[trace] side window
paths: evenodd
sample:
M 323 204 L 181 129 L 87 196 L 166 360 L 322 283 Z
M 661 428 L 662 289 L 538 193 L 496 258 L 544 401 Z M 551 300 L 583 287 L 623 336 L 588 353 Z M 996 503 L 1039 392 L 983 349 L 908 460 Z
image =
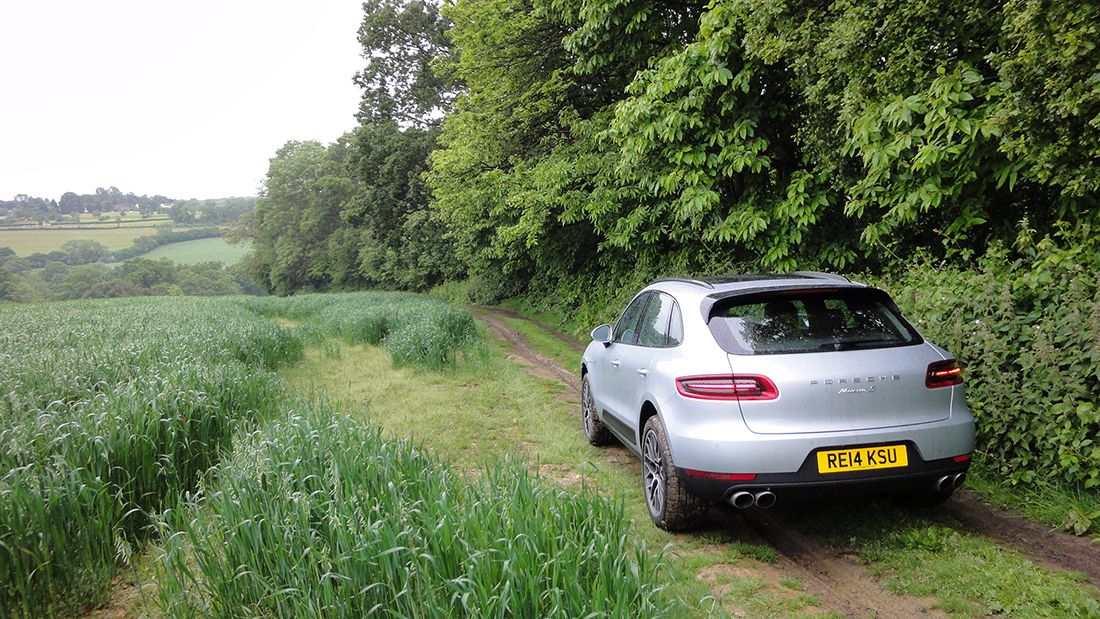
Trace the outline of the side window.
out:
M 628 344 L 638 344 L 638 322 L 645 307 L 653 293 L 646 293 L 636 298 L 626 309 L 615 326 L 613 342 Z
M 678 308 L 673 298 L 665 294 L 659 293 L 653 296 L 641 319 L 638 330 L 638 343 L 643 346 L 654 347 L 676 346 L 682 338 L 682 322 L 676 321 L 679 328 L 675 344 L 671 340 L 671 328 L 674 318 L 679 318 Z
M 681 313 L 678 305 L 674 301 L 670 325 L 667 346 L 672 347 L 679 346 L 683 341 L 683 325 Z

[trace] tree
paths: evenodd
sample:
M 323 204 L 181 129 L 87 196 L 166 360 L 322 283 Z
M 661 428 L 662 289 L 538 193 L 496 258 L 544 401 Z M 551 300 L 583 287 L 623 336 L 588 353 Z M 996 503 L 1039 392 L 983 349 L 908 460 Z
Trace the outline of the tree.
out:
M 698 5 L 691 3 L 592 3 L 533 0 L 463 0 L 448 8 L 456 51 L 438 64 L 467 87 L 446 121 L 429 177 L 438 209 L 449 228 L 459 256 L 488 299 L 516 294 L 531 286 L 548 287 L 591 278 L 621 266 L 619 247 L 603 244 L 589 214 L 612 212 L 622 200 L 634 200 L 614 175 L 619 155 L 613 144 L 601 138 L 632 75 L 649 63 L 649 54 L 675 47 L 680 39 L 693 31 Z M 592 28 L 585 30 L 585 15 L 591 16 Z
M 73 192 L 66 192 L 61 197 L 58 203 L 58 208 L 60 212 L 66 214 L 81 213 L 84 209 L 84 204 L 81 196 Z
M 72 268 L 67 274 L 55 276 L 61 278 L 60 281 L 54 281 L 51 286 L 51 298 L 55 300 L 69 300 L 82 298 L 89 289 L 107 279 L 107 268 L 100 264 L 90 264 Z
M 33 302 L 39 300 L 38 295 L 32 287 L 23 280 L 20 276 L 13 273 L 6 268 L 0 266 L 0 302 Z
M 183 224 L 189 224 L 194 222 L 196 218 L 196 208 L 191 201 L 176 200 L 169 209 L 169 217 L 175 222 Z
M 354 133 L 348 159 L 349 170 L 359 179 L 359 189 L 341 213 L 342 220 L 362 231 L 355 238 L 343 237 L 338 246 L 350 249 L 349 242 L 357 243 L 358 271 L 364 281 L 376 286 L 425 291 L 456 271 L 451 243 L 444 236 L 445 228 L 429 209 L 431 195 L 422 176 L 427 169 L 427 158 L 436 145 L 437 128 L 400 128 L 396 122 L 377 121 L 362 126 Z M 334 264 L 333 269 L 345 270 Z
M 165 257 L 155 261 L 144 258 L 134 258 L 125 261 L 115 268 L 118 274 L 127 279 L 135 285 L 144 289 L 148 289 L 158 284 L 175 284 L 178 278 L 178 272 L 173 263 Z
M 1039 181 L 1056 186 L 1067 200 L 1061 204 L 1079 214 L 1091 209 L 1100 186 L 1100 90 L 1097 86 L 1100 74 L 1100 6 L 1089 0 L 1005 2 L 1002 35 L 1005 43 L 991 58 L 999 78 L 997 86 L 1004 96 L 997 100 L 995 121 L 1003 137 L 1001 151 L 1026 163 L 1029 173 Z
M 87 264 L 104 260 L 109 254 L 107 247 L 96 241 L 88 239 L 76 239 L 65 242 L 60 249 L 67 256 L 63 261 L 67 264 L 73 266 Z
M 450 24 L 433 2 L 424 0 L 369 0 L 363 4 L 364 18 L 359 30 L 359 39 L 367 66 L 355 76 L 354 82 L 364 90 L 358 118 L 365 125 L 377 122 L 395 121 L 405 125 L 434 125 L 449 109 L 454 97 L 452 80 L 432 70 L 432 63 L 452 48 L 446 32 Z
M 286 143 L 271 161 L 264 187 L 253 211 L 244 214 L 226 237 L 229 242 L 251 241 L 252 250 L 242 261 L 242 267 L 253 281 L 276 294 L 288 294 L 303 288 L 324 289 L 331 283 L 325 269 L 328 240 L 334 231 L 345 225 L 339 214 L 355 192 L 356 185 L 344 166 L 348 148 L 346 137 L 327 147 L 315 141 Z
M 130 280 L 121 278 L 114 278 L 99 282 L 87 288 L 81 298 L 87 298 L 91 299 L 100 298 L 114 298 L 143 296 L 148 293 L 140 288 L 137 284 Z

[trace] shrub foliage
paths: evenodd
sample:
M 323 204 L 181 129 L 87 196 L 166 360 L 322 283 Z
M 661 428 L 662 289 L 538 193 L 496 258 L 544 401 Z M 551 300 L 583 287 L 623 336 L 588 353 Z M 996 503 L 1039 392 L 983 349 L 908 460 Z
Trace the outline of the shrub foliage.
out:
M 913 265 L 901 278 L 887 278 L 885 284 L 910 316 L 919 317 L 918 327 L 930 338 L 948 348 L 967 366 L 967 400 L 978 421 L 980 448 L 988 463 L 1016 483 L 1051 477 L 1090 489 L 1100 485 L 1100 318 L 1100 281 L 1097 277 L 1097 239 L 1085 228 L 1033 243 L 1026 230 L 1018 239 L 1018 259 L 1009 260 L 1007 251 L 995 248 L 980 260 L 978 269 L 966 270 L 925 261 Z

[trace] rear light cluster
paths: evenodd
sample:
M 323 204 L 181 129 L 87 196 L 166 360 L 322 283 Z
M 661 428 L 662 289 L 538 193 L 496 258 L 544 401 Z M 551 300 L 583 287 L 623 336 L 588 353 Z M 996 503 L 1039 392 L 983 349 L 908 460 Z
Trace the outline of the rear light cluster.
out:
M 935 388 L 946 387 L 961 384 L 963 383 L 962 372 L 962 366 L 954 359 L 931 363 L 928 367 L 925 381 L 927 388 Z
M 758 375 L 735 374 L 731 375 L 685 377 L 676 379 L 677 390 L 684 397 L 709 400 L 772 400 L 778 398 L 778 390 L 774 383 L 766 377 Z

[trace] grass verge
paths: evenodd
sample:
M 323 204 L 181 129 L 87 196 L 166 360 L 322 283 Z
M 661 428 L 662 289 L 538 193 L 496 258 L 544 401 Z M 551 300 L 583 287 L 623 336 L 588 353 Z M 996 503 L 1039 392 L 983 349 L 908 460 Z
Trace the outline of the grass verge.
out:
M 1091 536 L 1100 543 L 1100 538 L 1095 535 L 1100 529 L 1100 492 L 1071 487 L 1062 482 L 1050 479 L 1037 479 L 1029 483 L 1015 486 L 1006 483 L 1004 476 L 991 469 L 980 459 L 976 459 L 968 476 L 967 487 L 981 496 L 987 501 L 999 507 L 1016 511 L 1035 521 L 1043 523 L 1054 529 L 1080 536 Z

